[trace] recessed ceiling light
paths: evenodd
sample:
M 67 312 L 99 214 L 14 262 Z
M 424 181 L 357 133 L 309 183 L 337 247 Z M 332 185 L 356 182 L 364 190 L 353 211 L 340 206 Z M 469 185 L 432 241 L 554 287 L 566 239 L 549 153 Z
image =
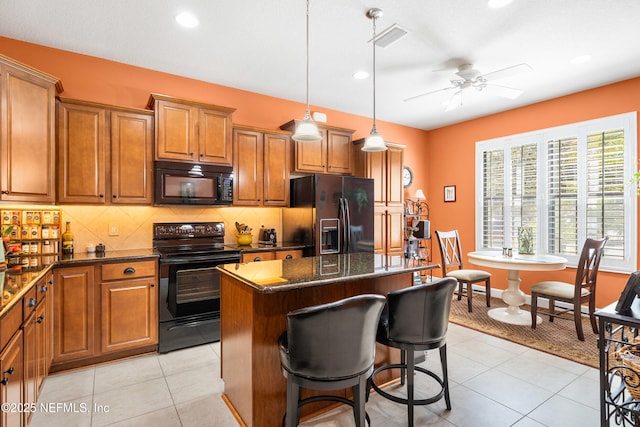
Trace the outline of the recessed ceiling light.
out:
M 199 22 L 197 18 L 192 14 L 188 12 L 183 12 L 175 16 L 176 21 L 182 26 L 188 28 L 193 28 L 197 26 L 198 26 Z
M 353 78 L 356 79 L 365 79 L 369 77 L 369 73 L 365 71 L 358 71 L 353 74 Z
M 572 58 L 570 61 L 571 64 L 576 65 L 583 64 L 590 61 L 592 59 L 591 55 L 585 54 L 586 55 L 582 55 Z
M 488 0 L 488 6 L 491 8 L 499 8 L 504 7 L 511 3 L 513 1 L 511 0 Z

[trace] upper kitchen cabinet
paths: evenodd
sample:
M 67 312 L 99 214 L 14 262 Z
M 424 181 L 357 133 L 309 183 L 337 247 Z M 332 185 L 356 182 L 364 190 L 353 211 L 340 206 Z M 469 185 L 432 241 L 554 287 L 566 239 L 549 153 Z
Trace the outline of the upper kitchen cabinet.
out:
M 399 144 L 387 143 L 387 151 L 371 152 L 364 152 L 360 149 L 364 143 L 364 139 L 360 139 L 354 142 L 355 150 L 355 175 L 374 179 L 374 203 L 378 206 L 389 206 L 402 207 L 404 199 L 404 189 L 402 179 L 404 146 Z
M 292 163 L 292 172 L 328 173 L 349 175 L 353 174 L 354 163 L 352 141 L 352 136 L 355 131 L 348 129 L 318 125 L 322 140 L 318 142 L 294 142 L 293 146 Z M 280 129 L 294 133 L 299 120 L 293 120 L 280 126 Z
M 1 55 L 0 57 L 0 201 L 42 203 L 55 203 L 55 96 L 62 91 L 62 85 L 58 79 Z
M 156 128 L 155 134 L 156 140 L 155 160 L 167 160 L 204 163 L 228 166 L 232 166 L 232 114 L 236 109 L 194 102 L 158 94 L 152 94 L 146 107 L 155 110 Z
M 289 202 L 289 182 L 290 136 L 289 132 L 261 129 L 253 127 L 235 125 L 233 131 L 233 146 L 234 159 L 233 166 L 235 175 L 234 184 L 234 206 L 248 206 L 287 207 Z
M 125 108 L 79 100 L 61 99 L 58 103 L 58 203 L 125 204 L 152 204 L 153 200 L 152 168 L 153 164 L 152 152 L 153 146 L 153 113 L 147 110 Z

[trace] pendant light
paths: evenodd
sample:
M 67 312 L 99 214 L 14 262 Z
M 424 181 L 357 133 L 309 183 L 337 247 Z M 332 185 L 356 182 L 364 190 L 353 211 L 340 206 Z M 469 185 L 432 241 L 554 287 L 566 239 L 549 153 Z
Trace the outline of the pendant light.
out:
M 375 59 L 376 47 L 376 20 L 382 16 L 382 10 L 377 8 L 368 9 L 367 17 L 373 20 L 373 37 L 372 41 L 373 51 L 373 125 L 369 136 L 365 138 L 365 141 L 361 151 L 383 151 L 387 150 L 383 137 L 378 132 L 376 126 L 376 63 Z
M 309 105 L 309 0 L 307 0 L 306 5 L 307 8 L 306 13 L 306 111 L 303 120 L 297 124 L 295 132 L 292 136 L 293 141 L 308 142 L 317 142 L 323 140 L 316 124 L 311 117 Z

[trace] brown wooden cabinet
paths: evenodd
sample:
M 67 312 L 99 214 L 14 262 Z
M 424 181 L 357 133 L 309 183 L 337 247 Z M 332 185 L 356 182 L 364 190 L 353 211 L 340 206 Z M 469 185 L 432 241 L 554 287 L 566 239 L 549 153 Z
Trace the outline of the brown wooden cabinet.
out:
M 61 363 L 73 360 L 90 358 L 95 355 L 95 338 L 94 329 L 95 308 L 94 285 L 94 265 L 84 265 L 80 266 L 59 268 L 54 269 L 54 280 L 55 284 L 54 295 L 54 364 Z
M 404 251 L 404 223 L 403 212 L 404 191 L 402 180 L 403 158 L 404 146 L 387 143 L 388 150 L 381 152 L 364 152 L 360 150 L 364 143 L 364 139 L 354 141 L 355 153 L 355 175 L 374 179 L 374 230 L 374 252 L 390 255 L 402 255 Z
M 23 401 L 24 386 L 23 355 L 23 330 L 17 329 L 12 338 L 0 354 L 0 404 L 15 404 L 17 408 Z M 9 427 L 20 426 L 25 425 L 23 419 L 23 413 L 16 411 L 0 411 L 2 426 Z
M 243 251 L 241 255 L 241 263 L 264 261 L 278 259 L 282 260 L 283 259 L 302 258 L 302 250 L 298 249 L 292 250 L 283 249 L 281 250 L 277 250 L 271 251 L 267 250 L 255 251 L 252 252 L 248 251 L 247 252 Z
M 235 174 L 234 187 L 234 205 L 243 206 L 255 206 L 286 207 L 289 203 L 289 181 L 290 137 L 288 132 L 283 132 L 236 125 L 233 131 L 233 165 Z
M 57 370 L 89 364 L 154 350 L 158 339 L 158 315 L 157 260 L 155 259 L 93 264 L 81 266 L 56 268 L 54 272 L 55 292 L 55 332 L 53 369 Z
M 352 143 L 352 136 L 355 131 L 353 130 L 322 125 L 317 125 L 323 140 L 316 142 L 294 142 L 292 153 L 292 172 L 328 173 L 349 175 L 353 173 L 354 163 L 354 157 Z M 295 133 L 295 128 L 299 120 L 293 120 L 280 126 L 280 129 Z
M 156 125 L 155 138 L 155 160 L 170 160 L 188 162 L 196 162 L 232 166 L 232 114 L 235 109 L 176 98 L 159 94 L 152 94 L 146 107 L 155 110 Z
M 131 109 L 77 100 L 63 99 L 58 103 L 58 203 L 125 204 L 149 204 L 153 202 L 152 164 L 153 123 L 153 113 L 145 110 Z
M 62 91 L 62 86 L 58 79 L 54 77 L 0 55 L 0 201 L 18 202 L 55 203 L 55 94 Z
M 124 262 L 101 265 L 100 301 L 101 305 L 100 321 L 101 331 L 101 342 L 100 351 L 104 353 L 157 344 L 158 340 L 158 322 L 157 261 Z

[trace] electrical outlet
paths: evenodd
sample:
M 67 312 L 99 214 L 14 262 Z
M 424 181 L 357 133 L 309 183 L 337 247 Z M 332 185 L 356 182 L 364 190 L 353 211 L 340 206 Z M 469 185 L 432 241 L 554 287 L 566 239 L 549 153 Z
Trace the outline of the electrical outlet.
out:
M 118 225 L 116 224 L 110 224 L 109 227 L 109 236 L 118 236 L 119 234 Z

